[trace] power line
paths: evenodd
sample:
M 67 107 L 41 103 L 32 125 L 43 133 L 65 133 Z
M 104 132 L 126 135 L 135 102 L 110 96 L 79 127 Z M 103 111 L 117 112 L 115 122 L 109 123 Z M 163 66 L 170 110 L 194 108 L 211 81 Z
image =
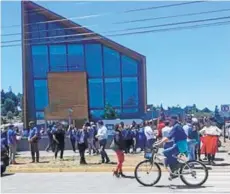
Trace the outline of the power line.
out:
M 53 20 L 48 20 L 48 21 L 32 23 L 24 24 L 24 26 L 27 26 L 35 24 L 50 23 L 63 21 L 70 20 L 81 19 L 85 19 L 93 17 L 98 17 L 112 15 L 128 13 L 143 11 L 151 10 L 156 9 L 160 9 L 164 8 L 180 6 L 192 4 L 208 2 L 206 1 L 190 1 L 192 2 L 187 2 L 172 4 L 158 6 L 146 7 L 147 8 L 132 9 L 124 11 L 115 12 L 111 12 L 100 14 L 96 14 L 83 16 L 75 17 L 71 17 L 63 19 Z M 22 25 L 10 25 L 12 26 L 8 26 L 2 27 L 3 28 L 19 27 Z
M 132 28 L 128 28 L 120 30 L 115 30 L 107 31 L 99 33 L 100 34 L 109 33 L 113 33 L 127 31 L 139 30 L 152 28 L 163 27 L 174 26 L 188 24 L 198 23 L 205 22 L 230 19 L 230 16 L 225 16 L 227 17 L 218 17 L 205 19 L 199 20 L 191 20 L 183 22 L 169 23 L 156 25 L 150 26 L 145 26 Z M 40 40 L 53 39 L 57 38 L 76 37 L 81 36 L 94 35 L 98 35 L 98 33 L 90 32 L 86 33 L 83 33 L 70 35 L 66 35 L 56 36 L 40 38 L 24 39 L 26 41 Z M 12 43 L 17 42 L 21 42 L 21 39 L 17 39 L 19 40 L 2 41 L 1 44 Z
M 109 24 L 116 25 L 131 23 L 143 22 L 147 21 L 158 20 L 174 18 L 190 16 L 200 15 L 214 13 L 229 11 L 230 11 L 230 8 L 227 9 L 223 9 L 215 10 L 200 12 L 195 12 L 184 14 L 173 15 L 167 16 L 154 17 L 142 19 L 134 20 L 130 20 L 121 22 L 117 22 L 111 23 Z M 93 25 L 76 27 L 72 27 L 57 29 L 45 30 L 41 30 L 38 32 L 49 32 L 65 30 L 74 29 L 89 28 L 95 26 L 100 26 L 96 24 Z M 9 34 L 4 34 L 0 35 L 4 37 L 9 36 L 21 35 L 21 33 L 13 33 Z M 34 33 L 32 32 L 24 32 L 27 34 Z
M 146 34 L 151 33 L 165 32 L 174 31 L 184 30 L 189 29 L 193 29 L 206 27 L 219 26 L 226 25 L 230 25 L 230 20 L 228 21 L 222 22 L 218 22 L 206 24 L 201 24 L 197 25 L 187 26 L 178 27 L 168 28 L 153 30 L 149 30 L 133 32 L 129 32 L 117 34 L 110 34 L 106 36 L 110 37 L 114 37 L 130 35 Z M 105 37 L 96 36 L 95 37 L 85 38 L 77 40 L 68 40 L 52 42 L 51 44 L 64 43 L 79 42 L 87 40 L 95 40 L 102 39 Z M 0 47 L 4 48 L 9 47 L 21 46 L 21 44 L 10 44 L 8 45 L 3 45 Z M 33 46 L 39 45 L 43 45 L 46 43 L 37 43 Z M 24 44 L 27 45 L 31 45 L 33 44 Z

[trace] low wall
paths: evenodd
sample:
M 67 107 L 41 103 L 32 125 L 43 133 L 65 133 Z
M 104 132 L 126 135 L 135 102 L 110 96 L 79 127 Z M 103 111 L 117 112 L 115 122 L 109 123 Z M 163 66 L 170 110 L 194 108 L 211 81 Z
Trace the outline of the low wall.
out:
M 21 140 L 20 140 L 17 146 L 17 151 L 27 151 L 31 150 L 29 148 L 29 144 L 27 139 L 23 139 Z M 49 140 L 47 136 L 43 136 L 39 142 L 39 149 L 41 150 L 45 150 L 46 146 L 47 147 Z M 65 150 L 72 150 L 72 147 L 69 137 L 66 137 L 65 144 Z M 112 140 L 112 136 L 111 135 L 108 139 L 107 145 L 106 148 L 109 148 L 111 144 Z

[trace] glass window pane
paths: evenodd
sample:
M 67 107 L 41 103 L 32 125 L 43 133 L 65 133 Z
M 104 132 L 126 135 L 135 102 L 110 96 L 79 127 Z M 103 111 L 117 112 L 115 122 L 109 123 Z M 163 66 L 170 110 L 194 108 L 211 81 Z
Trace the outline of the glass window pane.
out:
M 98 77 L 102 76 L 102 60 L 101 45 L 99 44 L 87 44 L 85 45 L 86 63 L 86 69 L 88 73 L 89 77 Z
M 45 118 L 44 113 L 45 112 L 36 112 L 36 119 L 39 120 L 43 120 Z
M 123 109 L 123 113 L 137 113 L 138 112 L 138 108 L 132 108 L 130 109 L 126 108 L 128 109 Z
M 33 67 L 34 77 L 37 78 L 46 78 L 49 67 L 48 56 L 48 47 L 43 45 L 39 45 L 37 46 L 32 46 L 32 55 Z
M 120 76 L 120 54 L 116 51 L 107 47 L 104 46 L 104 50 L 103 48 L 104 54 L 104 76 Z
M 125 76 L 137 75 L 137 72 L 138 62 L 131 58 L 126 56 L 122 55 L 122 75 Z
M 69 44 L 68 47 L 68 65 L 69 71 L 83 71 L 84 69 L 84 50 L 83 45 L 79 44 Z
M 50 67 L 52 72 L 63 72 L 67 71 L 66 56 L 66 46 L 64 45 L 51 45 L 50 48 Z
M 34 80 L 35 97 L 35 106 L 36 110 L 44 110 L 48 105 L 48 91 L 47 80 Z
M 127 77 L 122 79 L 123 98 L 123 106 L 129 107 L 138 106 L 138 81 L 137 77 L 133 77 L 127 78 Z
M 103 80 L 101 79 L 90 79 L 88 80 L 89 94 L 89 104 L 90 108 L 104 108 L 104 97 L 103 84 Z
M 92 118 L 99 119 L 103 118 L 104 114 L 104 110 L 90 110 L 90 114 Z
M 115 106 L 120 107 L 121 105 L 121 86 L 120 79 L 118 78 L 107 78 L 109 79 L 105 79 L 105 95 L 106 103 L 107 103 L 114 107 Z

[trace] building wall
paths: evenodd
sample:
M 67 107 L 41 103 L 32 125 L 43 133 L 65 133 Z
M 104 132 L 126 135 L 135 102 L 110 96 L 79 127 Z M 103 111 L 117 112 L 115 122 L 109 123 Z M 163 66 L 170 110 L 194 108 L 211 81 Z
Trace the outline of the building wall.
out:
M 146 94 L 145 61 L 128 56 L 118 50 L 112 48 L 100 43 L 95 40 L 86 40 L 85 36 L 81 34 L 77 34 L 74 30 L 65 26 L 60 22 L 51 22 L 47 23 L 46 21 L 51 19 L 46 16 L 27 8 L 23 14 L 27 16 L 27 31 L 23 32 L 25 34 L 24 39 L 25 44 L 24 52 L 26 52 L 27 64 L 26 68 L 28 79 L 27 77 L 26 86 L 29 92 L 26 103 L 27 103 L 28 114 L 29 120 L 36 119 L 40 120 L 44 118 L 44 109 L 49 105 L 49 101 L 47 77 L 48 73 L 57 72 L 86 72 L 87 76 L 89 113 L 92 118 L 100 118 L 103 113 L 104 108 L 107 103 L 113 106 L 120 115 L 121 118 L 126 118 L 139 117 L 144 113 L 146 104 Z
M 48 73 L 48 89 L 49 101 L 49 105 L 45 112 L 45 118 L 48 120 L 52 120 L 67 119 L 69 116 L 73 119 L 84 119 L 88 118 L 88 100 L 87 81 L 86 72 L 64 72 L 66 73 L 60 72 L 62 73 Z M 72 109 L 71 116 L 69 110 L 69 109 Z

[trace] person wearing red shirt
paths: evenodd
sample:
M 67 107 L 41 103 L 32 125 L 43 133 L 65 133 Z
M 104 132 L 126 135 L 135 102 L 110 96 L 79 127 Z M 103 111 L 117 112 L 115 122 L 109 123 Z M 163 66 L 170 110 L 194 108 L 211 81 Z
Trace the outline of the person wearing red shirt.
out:
M 165 126 L 164 120 L 163 119 L 159 119 L 159 122 L 157 126 L 158 134 L 158 138 L 162 138 L 162 130 Z

